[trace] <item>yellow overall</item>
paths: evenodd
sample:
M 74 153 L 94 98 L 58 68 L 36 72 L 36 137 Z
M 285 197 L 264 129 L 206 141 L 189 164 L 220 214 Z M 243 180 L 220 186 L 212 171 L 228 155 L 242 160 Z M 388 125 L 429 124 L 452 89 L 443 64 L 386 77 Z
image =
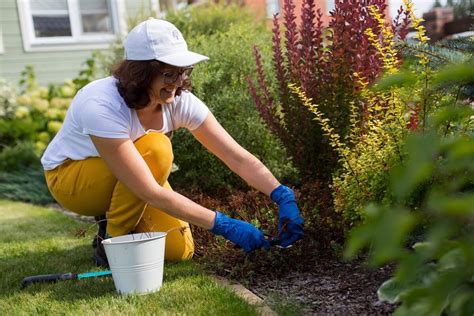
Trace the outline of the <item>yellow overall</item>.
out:
M 112 174 L 102 159 L 98 157 L 93 157 L 82 160 L 67 160 L 55 169 L 44 171 L 48 187 L 54 197 L 59 204 L 69 210 L 82 215 L 91 216 L 107 215 L 107 231 L 110 236 L 118 236 L 127 234 L 132 231 L 139 232 L 161 231 L 165 232 L 171 230 L 166 237 L 165 260 L 181 260 L 190 259 L 194 252 L 194 241 L 188 223 L 173 217 L 160 210 L 145 203 L 134 194 Z M 148 133 L 133 143 L 147 164 L 157 182 L 163 187 L 171 190 L 168 180 L 172 165 L 173 157 L 171 142 L 166 135 L 159 133 Z

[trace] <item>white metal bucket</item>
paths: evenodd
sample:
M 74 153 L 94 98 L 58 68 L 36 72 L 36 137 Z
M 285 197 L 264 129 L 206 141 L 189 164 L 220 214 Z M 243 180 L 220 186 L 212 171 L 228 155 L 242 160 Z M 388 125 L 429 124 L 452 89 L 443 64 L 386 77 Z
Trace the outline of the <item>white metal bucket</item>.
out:
M 102 241 L 107 257 L 116 289 L 119 294 L 144 294 L 158 291 L 161 287 L 163 278 L 164 256 L 166 233 L 162 232 L 149 232 L 145 233 L 139 233 L 110 238 Z

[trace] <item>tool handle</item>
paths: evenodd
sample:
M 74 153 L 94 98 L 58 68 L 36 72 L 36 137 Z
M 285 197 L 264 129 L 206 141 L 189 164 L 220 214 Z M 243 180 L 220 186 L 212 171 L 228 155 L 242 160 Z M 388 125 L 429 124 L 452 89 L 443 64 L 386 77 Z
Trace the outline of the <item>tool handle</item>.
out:
M 73 273 L 62 273 L 58 274 L 38 275 L 34 276 L 26 277 L 22 280 L 20 288 L 23 289 L 30 284 L 34 283 L 43 282 L 54 282 L 62 280 L 70 280 L 77 279 L 77 274 Z
M 103 271 L 89 272 L 85 273 L 77 274 L 77 279 L 92 278 L 96 277 L 100 277 L 111 276 L 112 274 L 113 273 L 109 270 L 105 270 L 107 271 Z

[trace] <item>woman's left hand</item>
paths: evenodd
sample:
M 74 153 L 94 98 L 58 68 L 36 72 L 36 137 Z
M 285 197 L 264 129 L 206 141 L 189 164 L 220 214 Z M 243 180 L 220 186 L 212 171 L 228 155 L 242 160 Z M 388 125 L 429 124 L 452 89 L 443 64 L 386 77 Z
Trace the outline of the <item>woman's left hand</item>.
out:
M 278 233 L 281 248 L 290 246 L 298 240 L 302 238 L 304 234 L 303 224 L 304 220 L 300 215 L 299 207 L 298 208 L 293 190 L 283 185 L 281 185 L 272 191 L 270 195 L 271 199 L 279 205 L 279 218 Z

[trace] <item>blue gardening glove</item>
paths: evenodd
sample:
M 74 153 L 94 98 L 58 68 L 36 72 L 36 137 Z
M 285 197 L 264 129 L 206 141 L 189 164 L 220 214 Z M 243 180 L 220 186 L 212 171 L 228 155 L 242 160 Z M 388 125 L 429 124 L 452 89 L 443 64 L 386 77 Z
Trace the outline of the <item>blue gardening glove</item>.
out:
M 264 237 L 263 233 L 251 224 L 243 221 L 231 218 L 217 211 L 215 212 L 216 216 L 214 226 L 210 231 L 216 235 L 220 235 L 238 245 L 248 253 L 254 250 L 262 247 L 266 249 L 270 249 L 270 244 Z
M 283 247 L 287 247 L 303 237 L 304 233 L 303 226 L 304 221 L 300 214 L 293 190 L 283 185 L 280 185 L 271 192 L 270 197 L 273 201 L 279 205 L 279 222 L 278 229 L 280 244 Z

